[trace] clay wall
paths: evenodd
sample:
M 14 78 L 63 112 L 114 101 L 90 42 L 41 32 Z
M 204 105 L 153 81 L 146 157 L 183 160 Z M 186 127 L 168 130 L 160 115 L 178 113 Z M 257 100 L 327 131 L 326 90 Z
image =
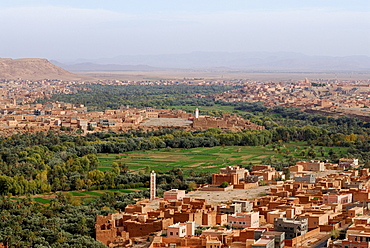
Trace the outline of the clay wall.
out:
M 167 229 L 168 226 L 173 224 L 173 219 L 171 218 L 167 218 L 169 219 L 164 219 L 158 220 L 151 222 L 145 223 L 141 223 L 134 221 L 126 221 L 124 225 L 125 231 L 129 233 L 131 238 L 132 237 L 138 237 L 147 235 L 153 232 L 156 232 L 165 229 Z
M 225 174 L 217 173 L 212 175 L 212 184 L 215 185 L 219 185 L 224 182 L 228 182 L 230 184 L 234 185 L 239 183 L 238 175 L 236 174 Z

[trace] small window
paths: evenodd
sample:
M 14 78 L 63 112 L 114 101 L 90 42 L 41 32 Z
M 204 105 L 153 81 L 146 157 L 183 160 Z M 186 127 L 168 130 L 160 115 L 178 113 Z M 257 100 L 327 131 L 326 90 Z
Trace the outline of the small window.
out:
M 170 235 L 173 235 L 173 232 L 170 232 Z

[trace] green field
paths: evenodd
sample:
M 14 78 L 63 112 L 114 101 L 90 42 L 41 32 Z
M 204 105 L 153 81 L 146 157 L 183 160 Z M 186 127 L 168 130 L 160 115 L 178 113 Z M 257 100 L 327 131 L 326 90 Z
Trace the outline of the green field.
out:
M 85 196 L 85 194 L 78 192 L 71 192 L 69 193 L 73 196 Z
M 119 162 L 124 163 L 128 166 L 131 173 L 136 173 L 144 170 L 148 167 L 162 172 L 168 171 L 175 167 L 179 167 L 185 170 L 204 171 L 215 172 L 228 165 L 242 165 L 266 163 L 270 159 L 278 161 L 286 161 L 290 156 L 302 160 L 308 160 L 313 158 L 307 157 L 307 153 L 312 148 L 303 142 L 295 142 L 279 145 L 257 146 L 246 146 L 206 147 L 187 149 L 162 149 L 146 151 L 136 151 L 123 154 L 98 154 L 100 164 L 98 169 L 104 171 L 110 170 L 113 162 Z M 312 150 L 317 154 L 316 159 L 329 159 L 329 150 L 331 149 L 336 153 L 344 156 L 348 148 L 344 147 L 314 147 Z
M 50 199 L 40 198 L 34 198 L 34 200 L 40 203 L 45 204 L 50 203 Z

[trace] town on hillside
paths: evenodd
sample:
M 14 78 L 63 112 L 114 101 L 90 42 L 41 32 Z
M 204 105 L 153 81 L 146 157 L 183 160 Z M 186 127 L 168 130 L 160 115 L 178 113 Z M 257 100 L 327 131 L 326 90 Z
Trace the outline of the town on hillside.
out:
M 179 247 L 200 248 L 243 247 L 247 248 L 318 247 L 334 247 L 339 248 L 368 246 L 370 239 L 370 220 L 368 203 L 370 199 L 370 174 L 369 169 L 354 170 L 359 166 L 358 159 L 341 158 L 337 164 L 314 161 L 301 161 L 290 167 L 290 178 L 285 178 L 283 173 L 268 165 L 253 165 L 252 171 L 236 166 L 229 166 L 212 175 L 212 184 L 204 185 L 193 192 L 186 194 L 184 190 L 172 189 L 165 192 L 161 198 L 156 196 L 156 173 L 152 171 L 150 181 L 150 199 L 139 200 L 133 205 L 129 205 L 121 212 L 96 217 L 95 231 L 97 239 L 109 247 Z M 212 194 L 222 195 L 223 202 L 215 203 L 212 199 Z M 331 241 L 341 235 L 347 231 L 348 235 L 344 240 Z M 200 192 L 207 193 L 208 199 L 197 196 Z M 253 199 L 251 192 L 260 190 L 258 196 Z M 262 182 L 270 183 L 269 187 L 263 186 Z

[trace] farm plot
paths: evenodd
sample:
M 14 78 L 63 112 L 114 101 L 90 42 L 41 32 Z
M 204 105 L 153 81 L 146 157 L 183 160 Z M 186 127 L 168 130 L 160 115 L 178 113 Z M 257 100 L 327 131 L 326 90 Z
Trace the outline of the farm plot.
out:
M 307 155 L 315 155 L 317 159 L 328 159 L 330 150 L 340 155 L 344 155 L 348 148 L 342 147 L 311 147 L 301 141 L 277 145 L 259 146 L 246 146 L 204 147 L 188 149 L 173 149 L 169 148 L 144 151 L 137 151 L 120 154 L 98 154 L 100 164 L 98 170 L 105 171 L 111 170 L 113 162 L 125 164 L 128 166 L 130 173 L 148 172 L 150 170 L 154 170 L 162 172 L 166 172 L 174 168 L 180 168 L 185 171 L 208 172 L 216 172 L 220 169 L 228 165 L 243 165 L 267 163 L 270 160 L 283 161 L 291 157 L 301 160 L 307 160 L 312 159 Z

